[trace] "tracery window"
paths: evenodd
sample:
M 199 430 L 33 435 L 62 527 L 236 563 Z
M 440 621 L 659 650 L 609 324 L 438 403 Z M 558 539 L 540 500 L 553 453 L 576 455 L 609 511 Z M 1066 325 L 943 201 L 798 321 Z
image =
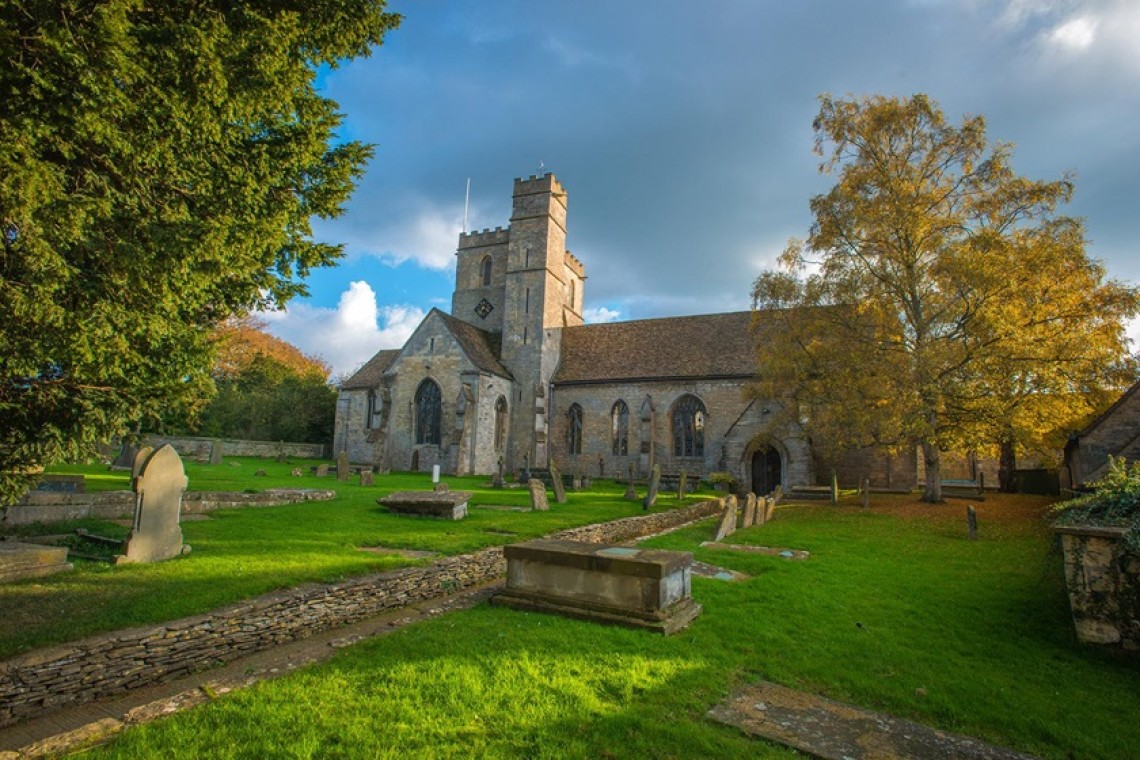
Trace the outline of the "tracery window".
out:
M 507 403 L 504 397 L 500 396 L 495 405 L 494 446 L 495 452 L 502 452 L 504 448 L 507 434 L 508 416 L 508 410 Z
M 706 417 L 706 411 L 703 402 L 695 396 L 687 394 L 681 397 L 674 406 L 673 415 L 674 456 L 683 457 L 696 457 L 704 455 L 704 432 Z
M 442 411 L 441 392 L 439 385 L 430 379 L 425 379 L 420 385 L 415 394 L 415 443 L 440 445 L 440 438 Z
M 620 456 L 624 456 L 628 454 L 629 420 L 629 410 L 627 404 L 622 400 L 618 400 L 611 409 L 612 433 L 612 454 Z
M 491 285 L 492 277 L 492 259 L 490 256 L 486 256 L 482 259 L 481 266 L 481 282 L 482 286 L 487 286 Z
M 581 407 L 576 402 L 570 406 L 568 413 L 568 424 L 567 437 L 568 453 L 573 454 L 580 454 L 582 445 L 583 411 Z

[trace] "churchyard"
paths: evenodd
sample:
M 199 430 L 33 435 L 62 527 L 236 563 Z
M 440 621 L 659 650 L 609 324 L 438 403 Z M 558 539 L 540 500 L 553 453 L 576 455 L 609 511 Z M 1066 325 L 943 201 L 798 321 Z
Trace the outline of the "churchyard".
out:
M 977 504 L 978 541 L 967 539 L 965 500 L 931 507 L 905 495 L 875 494 L 869 509 L 849 492 L 836 505 L 784 502 L 769 523 L 735 531 L 720 543 L 808 551 L 796 557 L 703 546 L 718 532 L 718 516 L 639 544 L 645 548 L 692 552 L 696 561 L 734 572 L 737 581 L 695 576 L 691 594 L 704 613 L 671 637 L 482 604 L 402 628 L 344 649 L 330 661 L 211 700 L 205 705 L 127 731 L 88 757 L 235 756 L 354 757 L 791 757 L 791 750 L 752 739 L 705 714 L 740 686 L 768 680 L 1044 757 L 1128 758 L 1140 744 L 1140 660 L 1076 643 L 1059 558 L 1048 528 L 1046 497 L 989 495 Z M 460 554 L 544 536 L 566 527 L 643 514 L 642 502 L 623 499 L 626 484 L 600 480 L 544 511 L 530 511 L 528 489 L 490 489 L 485 478 L 444 478 L 453 488 L 473 491 L 467 516 L 457 522 L 390 515 L 375 500 L 395 490 L 431 490 L 430 474 L 377 475 L 373 487 L 308 474 L 317 463 L 229 459 L 220 466 L 186 462 L 192 489 L 238 490 L 304 486 L 336 489 L 333 500 L 274 507 L 219 510 L 182 525 L 191 554 L 155 564 L 122 565 L 77 561 L 75 571 L 0 587 L 2 657 L 107 631 L 197 614 L 278 588 L 332 581 L 433 560 L 360 550 L 364 547 Z M 95 466 L 85 469 L 89 490 L 125 488 L 126 476 Z M 127 530 L 114 522 L 86 521 L 56 529 Z M 654 513 L 679 506 L 675 493 L 661 492 Z M 686 504 L 716 495 L 706 492 L 689 496 Z

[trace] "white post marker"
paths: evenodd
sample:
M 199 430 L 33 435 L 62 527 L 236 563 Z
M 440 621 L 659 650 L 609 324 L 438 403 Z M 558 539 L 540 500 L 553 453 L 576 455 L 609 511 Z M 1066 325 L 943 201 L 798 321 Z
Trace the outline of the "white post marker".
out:
M 433 465 L 432 474 L 432 484 L 439 483 L 440 479 L 440 465 L 436 464 L 437 465 Z

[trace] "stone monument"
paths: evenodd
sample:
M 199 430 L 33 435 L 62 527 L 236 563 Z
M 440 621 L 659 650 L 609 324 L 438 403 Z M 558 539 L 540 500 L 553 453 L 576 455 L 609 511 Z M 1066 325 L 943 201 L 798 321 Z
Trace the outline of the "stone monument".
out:
M 337 458 L 337 480 L 341 482 L 347 482 L 349 474 L 349 461 L 347 451 L 342 449 Z
M 736 531 L 738 515 L 738 504 L 735 495 L 731 494 L 723 498 L 724 511 L 714 534 L 713 541 L 717 542 Z
M 124 544 L 124 554 L 116 557 L 116 563 L 144 563 L 165 560 L 189 552 L 190 546 L 184 545 L 180 522 L 182 496 L 188 484 L 182 462 L 176 451 L 166 443 L 148 457 L 135 480 L 136 505 L 132 530 Z
M 657 498 L 660 481 L 660 465 L 655 464 L 652 469 L 648 489 L 647 494 L 643 502 L 643 509 L 648 509 L 654 506 Z
M 564 485 L 561 474 L 553 460 L 551 460 L 549 467 L 555 499 L 558 504 L 565 504 L 567 499 Z
M 528 482 L 532 509 L 538 511 L 547 511 L 549 507 L 544 483 L 540 480 L 531 478 Z

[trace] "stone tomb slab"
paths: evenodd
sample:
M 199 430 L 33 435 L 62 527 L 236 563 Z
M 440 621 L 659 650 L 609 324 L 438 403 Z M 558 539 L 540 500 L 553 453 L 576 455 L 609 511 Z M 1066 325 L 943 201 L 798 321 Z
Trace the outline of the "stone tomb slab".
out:
M 806 551 L 780 547 L 774 547 L 732 544 L 706 541 L 699 544 L 702 548 L 758 554 L 769 556 L 777 556 L 786 559 L 804 560 L 810 558 L 810 552 Z
M 644 629 L 668 635 L 683 629 L 702 612 L 702 607 L 691 599 L 691 573 L 692 557 L 690 553 L 636 548 L 551 539 L 539 539 L 503 547 L 508 564 L 506 589 L 490 599 L 493 605 L 523 610 L 547 612 L 580 619 Z
M 861 760 L 903 758 L 910 760 L 941 760 L 946 757 L 964 760 L 1033 760 L 1032 756 L 990 745 L 972 738 L 941 731 L 926 726 L 767 682 L 760 682 L 745 687 L 708 712 L 708 716 L 715 721 L 737 728 L 747 734 L 783 744 L 813 757 L 829 760 Z
M 467 504 L 473 492 L 461 491 L 405 491 L 393 493 L 376 501 L 393 513 L 444 520 L 460 520 L 467 516 Z
M 40 577 L 72 569 L 73 565 L 67 562 L 68 548 L 58 547 L 12 541 L 0 541 L 0 582 L 10 581 L 33 577 Z

